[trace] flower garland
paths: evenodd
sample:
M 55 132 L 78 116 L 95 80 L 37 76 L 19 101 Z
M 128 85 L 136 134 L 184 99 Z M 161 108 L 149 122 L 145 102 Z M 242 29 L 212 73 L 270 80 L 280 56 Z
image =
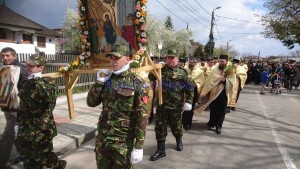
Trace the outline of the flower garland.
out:
M 78 9 L 79 19 L 78 26 L 80 33 L 81 36 L 80 43 L 82 51 L 82 53 L 71 63 L 64 67 L 61 67 L 59 70 L 60 73 L 66 73 L 71 72 L 74 70 L 78 69 L 84 65 L 86 61 L 91 55 L 91 44 L 89 38 L 89 25 L 88 21 L 87 0 L 78 0 Z
M 135 30 L 136 40 L 139 47 L 139 49 L 132 57 L 133 61 L 134 60 L 136 61 L 132 63 L 131 66 L 133 68 L 141 66 L 141 62 L 144 55 L 144 53 L 146 50 L 147 41 L 146 26 L 146 15 L 147 17 L 146 6 L 147 0 L 136 0 L 135 5 L 136 5 L 135 8 L 136 10 L 134 22 L 135 26 Z
M 76 58 L 73 62 L 64 67 L 61 67 L 59 70 L 60 73 L 68 73 L 73 71 L 74 70 L 78 69 L 84 65 L 86 61 L 91 55 L 91 46 L 89 34 L 88 12 L 87 6 L 88 0 L 78 0 L 78 4 L 79 16 L 80 18 L 78 26 L 80 31 L 81 37 L 81 45 L 82 51 L 81 55 Z M 135 5 L 136 10 L 135 15 L 134 24 L 135 22 L 135 30 L 136 40 L 139 47 L 139 50 L 132 56 L 133 60 L 135 60 L 130 66 L 133 68 L 141 66 L 141 62 L 143 57 L 146 50 L 147 41 L 146 26 L 146 14 L 147 16 L 146 8 L 147 0 L 136 0 Z
M 225 69 L 224 71 L 225 77 L 232 75 L 236 73 L 236 69 L 235 65 L 231 64 L 228 64 Z

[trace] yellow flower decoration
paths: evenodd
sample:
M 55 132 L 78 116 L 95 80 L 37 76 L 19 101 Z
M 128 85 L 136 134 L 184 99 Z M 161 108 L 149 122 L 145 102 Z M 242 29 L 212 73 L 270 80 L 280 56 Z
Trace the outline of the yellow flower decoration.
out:
M 147 0 L 141 0 L 142 5 L 143 4 L 146 4 L 147 2 Z
M 135 21 L 134 21 L 137 26 L 139 23 L 139 19 L 135 19 Z
M 145 11 L 141 11 L 141 16 L 145 17 L 146 16 L 146 12 Z

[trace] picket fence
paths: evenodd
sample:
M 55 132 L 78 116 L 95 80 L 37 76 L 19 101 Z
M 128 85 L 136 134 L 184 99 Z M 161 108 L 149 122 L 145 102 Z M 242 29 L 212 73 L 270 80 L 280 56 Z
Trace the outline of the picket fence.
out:
M 43 73 L 45 74 L 48 73 L 58 72 L 58 68 L 65 66 L 69 63 L 73 61 L 77 56 L 78 55 L 67 54 L 63 54 L 47 55 L 46 53 L 46 57 L 48 61 L 46 65 L 46 68 Z M 94 74 L 81 74 L 76 84 L 74 85 L 73 92 L 75 92 L 79 91 L 79 92 L 88 90 L 94 83 L 96 79 L 96 75 Z M 58 85 L 59 93 L 60 95 L 64 95 L 65 93 L 64 77 L 63 76 L 54 79 L 57 85 Z M 29 58 L 31 54 L 23 53 L 18 53 L 17 55 L 19 60 L 21 63 L 29 59 Z

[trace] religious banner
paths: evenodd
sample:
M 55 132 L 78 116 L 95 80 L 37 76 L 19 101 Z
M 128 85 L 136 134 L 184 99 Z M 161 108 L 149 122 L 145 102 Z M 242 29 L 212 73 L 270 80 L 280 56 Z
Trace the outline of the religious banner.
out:
M 139 49 L 136 40 L 134 22 L 136 10 L 135 0 L 126 0 L 128 1 L 120 0 L 80 0 L 83 2 L 81 6 L 80 10 L 85 9 L 84 11 L 86 15 L 82 18 L 86 21 L 88 27 L 87 31 L 89 32 L 90 53 L 94 67 L 99 67 L 99 65 L 104 65 L 109 62 L 109 59 L 104 56 L 110 51 L 112 46 L 116 44 L 121 45 L 121 44 L 127 46 L 131 54 L 136 53 Z
M 0 86 L 0 107 L 8 107 L 10 98 L 10 95 L 12 91 L 14 85 L 11 79 L 10 67 L 3 67 L 5 68 L 1 68 L 0 73 L 0 79 L 1 77 Z

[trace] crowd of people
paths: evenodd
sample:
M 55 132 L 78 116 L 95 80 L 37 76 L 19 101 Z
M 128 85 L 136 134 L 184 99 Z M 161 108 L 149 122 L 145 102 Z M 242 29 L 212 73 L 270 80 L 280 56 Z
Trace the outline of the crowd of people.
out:
M 248 63 L 249 71 L 247 72 L 248 78 L 246 82 L 247 84 L 251 84 L 252 83 L 256 85 L 261 85 L 261 90 L 260 94 L 264 95 L 265 93 L 265 89 L 271 85 L 270 88 L 271 86 L 270 92 L 272 92 L 277 89 L 282 85 L 285 89 L 290 90 L 298 90 L 300 82 L 300 63 L 295 61 L 296 60 L 291 60 L 283 62 L 261 61 L 256 61 L 250 62 Z
M 149 82 L 145 82 L 145 78 L 131 71 L 130 67 L 133 62 L 130 58 L 129 49 L 123 45 L 114 45 L 111 50 L 106 56 L 110 59 L 111 69 L 101 69 L 97 74 L 97 79 L 89 91 L 86 102 L 88 106 L 94 107 L 103 104 L 97 127 L 97 135 L 95 141 L 95 152 L 97 164 L 97 168 L 132 168 L 134 164 L 142 161 L 147 122 L 151 115 L 150 110 L 153 106 L 157 106 L 155 116 L 155 131 L 157 143 L 157 149 L 150 158 L 152 162 L 166 156 L 165 145 L 168 125 L 176 141 L 176 151 L 182 151 L 184 143 L 183 136 L 184 132 L 192 129 L 192 122 L 194 111 L 202 112 L 209 109 L 210 117 L 206 127 L 215 129 L 216 134 L 221 134 L 225 115 L 235 108 L 240 92 L 243 88 L 247 78 L 247 72 L 248 66 L 236 59 L 230 60 L 226 54 L 209 60 L 199 59 L 192 57 L 187 60 L 180 59 L 179 50 L 169 49 L 161 71 L 161 81 L 154 73 L 149 73 L 146 77 Z M 19 139 L 21 159 L 25 168 L 41 168 L 45 166 L 49 168 L 61 169 L 65 168 L 67 162 L 59 159 L 53 151 L 52 139 L 57 135 L 56 125 L 52 114 L 57 96 L 57 87 L 52 80 L 42 77 L 42 72 L 45 68 L 46 58 L 41 55 L 33 55 L 25 62 L 27 66 L 18 63 L 15 51 L 11 48 L 4 48 L 1 52 L 5 67 L 13 65 L 22 69 L 17 76 L 22 84 L 17 87 L 19 99 L 19 107 L 1 107 L 7 118 L 6 134 L 1 138 L 0 147 L 2 152 Z M 152 89 L 154 95 L 157 88 L 153 87 L 162 85 L 162 104 L 158 105 L 152 104 L 154 98 L 149 97 Z M 4 167 L 8 159 L 7 154 L 1 153 L 1 163 Z

